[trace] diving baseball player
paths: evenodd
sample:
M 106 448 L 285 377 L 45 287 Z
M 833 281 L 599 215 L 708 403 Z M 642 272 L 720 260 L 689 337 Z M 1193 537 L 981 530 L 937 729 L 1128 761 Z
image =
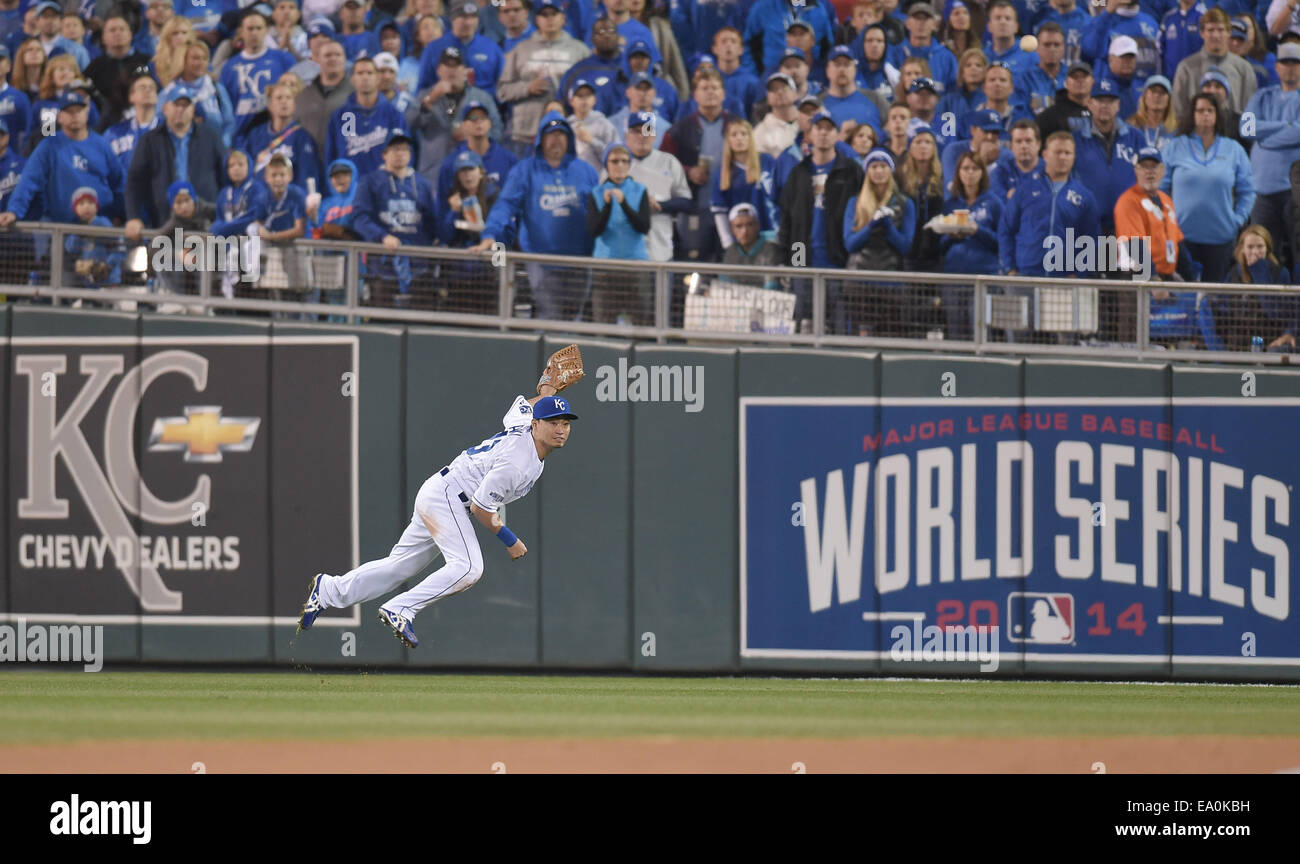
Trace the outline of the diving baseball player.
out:
M 412 578 L 423 574 L 441 551 L 445 565 L 409 589 L 381 605 L 378 616 L 406 646 L 414 649 L 419 643 L 411 623 L 416 614 L 434 602 L 472 587 L 481 577 L 485 566 L 470 516 L 499 537 L 513 560 L 525 556 L 527 548 L 503 523 L 497 510 L 529 493 L 543 472 L 545 457 L 566 444 L 575 415 L 566 399 L 555 395 L 584 376 L 578 346 L 570 345 L 551 356 L 537 387 L 539 395 L 531 400 L 519 395 L 503 419 L 503 431 L 461 452 L 449 465 L 426 480 L 416 495 L 413 518 L 387 558 L 369 562 L 341 576 L 316 574 L 299 620 L 299 632 L 311 628 L 322 610 L 347 606 L 379 597 Z

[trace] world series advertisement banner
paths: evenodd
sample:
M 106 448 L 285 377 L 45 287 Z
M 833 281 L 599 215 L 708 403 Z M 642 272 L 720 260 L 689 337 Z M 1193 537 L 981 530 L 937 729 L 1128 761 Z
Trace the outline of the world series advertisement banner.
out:
M 741 657 L 923 660 L 953 630 L 977 636 L 1003 656 L 1054 665 L 1100 663 L 1300 667 L 1300 629 L 1295 626 L 1288 589 L 1300 528 L 1291 516 L 1291 498 L 1300 474 L 1294 430 L 1300 429 L 1300 399 L 861 398 L 742 398 L 741 403 Z
M 358 400 L 346 393 L 346 374 L 358 375 L 358 343 L 354 336 L 16 337 L 10 342 L 7 597 L 3 619 L 65 620 L 107 624 L 288 625 L 296 622 L 303 584 L 326 562 L 358 561 L 357 470 Z M 355 622 L 356 609 L 334 614 L 337 623 Z

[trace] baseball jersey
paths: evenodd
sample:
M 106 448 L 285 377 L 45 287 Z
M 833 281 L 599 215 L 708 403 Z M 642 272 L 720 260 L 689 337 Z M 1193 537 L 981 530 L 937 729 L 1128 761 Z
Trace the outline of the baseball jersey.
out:
M 544 466 L 530 432 L 533 408 L 522 394 L 516 400 L 503 418 L 503 431 L 485 440 L 478 446 L 467 448 L 450 464 L 451 476 L 463 491 L 474 490 L 470 499 L 483 510 L 491 512 L 526 495 L 541 476 Z

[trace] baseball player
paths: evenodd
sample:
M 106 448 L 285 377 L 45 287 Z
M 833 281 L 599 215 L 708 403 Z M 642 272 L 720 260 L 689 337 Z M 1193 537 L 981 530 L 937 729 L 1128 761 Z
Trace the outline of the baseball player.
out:
M 482 576 L 484 563 L 470 516 L 499 537 L 513 560 L 526 555 L 526 545 L 505 526 L 497 510 L 528 493 L 542 474 L 547 455 L 567 444 L 574 415 L 567 400 L 555 395 L 584 376 L 577 345 L 570 345 L 551 356 L 532 400 L 519 395 L 503 419 L 503 431 L 461 452 L 449 465 L 426 480 L 418 492 L 410 524 L 386 558 L 369 562 L 341 576 L 318 574 L 311 581 L 309 595 L 300 616 L 298 632 L 309 629 L 324 609 L 342 608 L 383 595 L 412 578 L 423 574 L 441 551 L 445 564 L 412 588 L 381 605 L 378 616 L 408 648 L 419 644 L 411 623 L 417 613 L 434 602 L 472 587 Z

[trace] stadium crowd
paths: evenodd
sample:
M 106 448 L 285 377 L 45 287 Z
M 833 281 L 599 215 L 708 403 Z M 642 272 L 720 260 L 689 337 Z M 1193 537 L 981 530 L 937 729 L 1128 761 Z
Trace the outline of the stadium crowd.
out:
M 946 0 L 674 0 L 349 0 L 0 0 L 0 228 L 21 220 L 121 226 L 132 243 L 146 230 L 181 228 L 226 237 L 258 236 L 272 250 L 301 237 L 381 242 L 389 255 L 367 255 L 363 268 L 372 304 L 457 309 L 459 286 L 496 285 L 476 258 L 444 262 L 399 253 L 403 246 L 500 249 L 594 258 L 901 271 L 1034 276 L 1063 272 L 1121 279 L 1146 267 L 1163 285 L 1152 293 L 1151 340 L 1241 350 L 1294 350 L 1300 306 L 1275 294 L 1212 294 L 1164 282 L 1290 283 L 1300 264 L 1295 197 L 1300 174 L 1300 0 L 1091 0 Z M 971 310 L 954 289 L 872 288 L 847 280 L 827 285 L 828 320 L 836 333 L 900 335 L 937 325 L 950 338 L 970 338 Z M 650 323 L 652 284 L 640 275 L 611 292 L 579 268 L 529 264 L 528 277 L 535 317 Z M 106 239 L 68 237 L 64 258 L 69 284 L 106 287 L 122 279 L 123 249 Z M 1102 297 L 1102 337 L 1129 342 L 1136 317 L 1119 297 Z M 1068 259 L 1082 237 L 1115 238 L 1116 256 L 1063 263 L 1045 252 L 1059 238 Z M 812 283 L 758 282 L 797 295 L 796 319 L 808 318 Z M 10 264 L 43 254 L 7 232 L 0 241 Z M 307 291 L 309 283 L 287 262 L 286 286 Z M 255 290 L 227 277 L 226 295 Z

